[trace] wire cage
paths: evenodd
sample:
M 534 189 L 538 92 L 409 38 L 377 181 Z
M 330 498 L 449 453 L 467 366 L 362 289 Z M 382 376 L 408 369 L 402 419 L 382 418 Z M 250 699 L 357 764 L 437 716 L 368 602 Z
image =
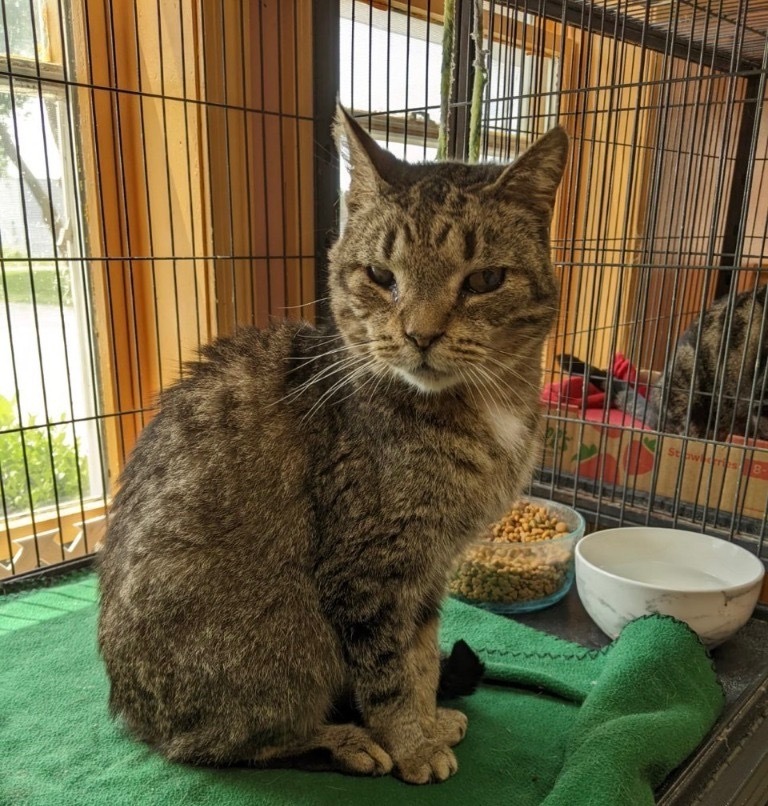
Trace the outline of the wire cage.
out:
M 552 223 L 553 258 L 561 286 L 560 314 L 541 369 L 546 430 L 534 491 L 576 505 L 594 525 L 658 523 L 706 531 L 739 542 L 767 560 L 768 446 L 755 426 L 763 412 L 766 349 L 757 361 L 741 347 L 735 331 L 734 305 L 751 294 L 752 322 L 763 344 L 768 340 L 761 296 L 768 235 L 767 113 L 768 3 L 761 0 L 602 0 L 354 0 L 173 3 L 155 0 L 0 0 L 0 486 L 4 535 L 0 540 L 0 582 L 87 560 L 99 544 L 116 480 L 137 436 L 155 411 L 157 393 L 180 375 L 200 344 L 245 324 L 266 325 L 273 317 L 317 320 L 327 316 L 325 253 L 344 216 L 338 199 L 348 180 L 329 133 L 337 97 L 385 147 L 410 160 L 469 157 L 473 95 L 481 65 L 486 79 L 474 105 L 480 110 L 480 159 L 508 161 L 558 121 L 572 138 L 572 155 Z M 686 332 L 696 351 L 703 337 L 702 314 L 724 297 L 719 356 L 735 355 L 739 378 L 716 372 L 703 395 L 713 427 L 702 435 L 691 428 L 691 405 L 682 420 L 665 417 L 672 388 L 660 382 L 678 359 L 678 343 Z M 649 424 L 614 393 L 629 386 L 637 392 L 661 388 L 660 420 Z M 729 416 L 728 399 L 745 398 L 752 416 L 743 424 Z

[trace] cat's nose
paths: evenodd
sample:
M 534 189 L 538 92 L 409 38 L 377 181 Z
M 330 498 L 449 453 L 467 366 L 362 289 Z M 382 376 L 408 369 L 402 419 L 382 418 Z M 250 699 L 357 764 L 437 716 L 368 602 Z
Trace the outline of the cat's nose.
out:
M 444 335 L 444 331 L 426 332 L 406 331 L 405 335 L 407 339 L 421 350 L 426 350 Z

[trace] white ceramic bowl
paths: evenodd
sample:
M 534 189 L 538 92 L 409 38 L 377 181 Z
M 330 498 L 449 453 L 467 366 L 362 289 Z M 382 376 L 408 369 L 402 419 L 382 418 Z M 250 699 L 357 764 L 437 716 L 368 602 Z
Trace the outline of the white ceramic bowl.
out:
M 575 550 L 575 570 L 578 593 L 586 610 L 599 627 L 612 638 L 617 637 L 624 625 L 633 619 L 652 613 L 670 615 L 687 623 L 708 647 L 713 647 L 728 639 L 748 621 L 756 605 L 765 571 L 761 561 L 746 550 L 725 540 L 683 530 L 646 527 L 632 527 L 599 531 L 582 538 Z

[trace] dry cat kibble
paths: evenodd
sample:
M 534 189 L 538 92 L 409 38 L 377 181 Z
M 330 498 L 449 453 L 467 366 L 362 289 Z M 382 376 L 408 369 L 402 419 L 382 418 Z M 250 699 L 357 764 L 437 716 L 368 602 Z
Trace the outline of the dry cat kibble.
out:
M 494 540 L 509 542 L 527 542 L 543 540 L 561 536 L 568 532 L 568 525 L 554 517 L 543 507 L 527 502 L 520 502 L 514 506 L 501 520 L 491 526 L 491 533 Z
M 464 556 L 449 587 L 451 592 L 471 600 L 498 603 L 509 603 L 536 600 L 552 595 L 565 584 L 572 558 L 571 545 L 563 546 L 556 543 L 549 545 L 540 542 L 562 537 L 569 532 L 568 525 L 553 516 L 544 508 L 529 502 L 519 502 L 501 520 L 491 526 L 486 542 L 473 545 Z M 522 544 L 538 542 L 528 547 Z

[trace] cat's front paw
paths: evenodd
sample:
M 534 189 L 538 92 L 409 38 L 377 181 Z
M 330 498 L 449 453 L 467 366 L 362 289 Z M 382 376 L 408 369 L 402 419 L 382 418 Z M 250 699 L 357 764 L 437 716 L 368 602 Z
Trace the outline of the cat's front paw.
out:
M 348 726 L 349 736 L 343 736 L 330 748 L 337 766 L 347 772 L 359 775 L 379 776 L 388 774 L 392 769 L 393 763 L 388 753 L 377 743 L 370 736 L 365 730 L 354 726 Z
M 458 763 L 452 750 L 445 744 L 428 742 L 422 745 L 407 757 L 396 761 L 393 774 L 405 782 L 413 784 L 425 784 L 442 782 L 457 772 L 458 768 Z
M 432 731 L 432 738 L 437 742 L 446 744 L 450 747 L 457 745 L 464 737 L 466 733 L 468 722 L 466 715 L 458 710 L 438 707 L 437 709 L 435 722 Z

